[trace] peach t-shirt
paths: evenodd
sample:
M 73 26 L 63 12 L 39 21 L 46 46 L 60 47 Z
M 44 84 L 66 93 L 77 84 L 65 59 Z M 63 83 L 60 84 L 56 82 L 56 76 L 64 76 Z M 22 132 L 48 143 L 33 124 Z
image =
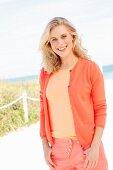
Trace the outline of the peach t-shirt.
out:
M 48 83 L 46 91 L 46 96 L 48 101 L 50 118 L 51 124 L 51 129 L 52 137 L 61 138 L 69 138 L 76 139 L 76 135 L 75 130 L 73 116 L 72 114 L 70 102 L 68 92 L 68 86 L 70 78 L 70 73 L 69 69 L 73 67 L 71 65 L 71 67 L 67 69 L 63 69 L 58 71 L 51 76 Z

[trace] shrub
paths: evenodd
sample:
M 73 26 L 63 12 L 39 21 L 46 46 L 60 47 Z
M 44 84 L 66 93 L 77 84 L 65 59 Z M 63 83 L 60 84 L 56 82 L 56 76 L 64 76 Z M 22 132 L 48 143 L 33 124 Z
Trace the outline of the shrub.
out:
M 24 116 L 22 102 L 21 100 L 11 106 L 2 110 L 0 110 L 0 136 L 2 136 L 8 133 L 21 127 L 29 125 L 33 123 L 36 123 L 39 119 L 39 101 L 34 101 L 28 100 L 28 106 L 29 120 L 26 124 L 24 120 Z M 34 80 L 35 81 L 20 82 L 16 83 L 4 82 L 0 82 L 0 106 L 6 105 L 7 104 L 15 100 L 22 95 L 23 92 L 26 91 L 28 95 L 29 96 L 35 98 L 39 98 L 39 85 L 38 81 Z

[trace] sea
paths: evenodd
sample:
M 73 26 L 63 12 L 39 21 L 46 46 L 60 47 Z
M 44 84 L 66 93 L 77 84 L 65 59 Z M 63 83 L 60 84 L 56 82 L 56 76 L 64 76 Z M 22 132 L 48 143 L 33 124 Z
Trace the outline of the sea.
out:
M 10 82 L 14 82 L 12 83 L 19 82 L 26 82 L 32 80 L 38 80 L 38 77 L 40 76 L 36 75 L 30 75 L 26 76 L 13 78 L 5 79 L 5 81 Z M 104 78 L 105 79 L 113 79 L 113 65 L 104 65 L 102 66 L 102 70 Z
M 113 79 L 113 65 L 106 65 L 102 66 L 102 71 L 105 79 Z

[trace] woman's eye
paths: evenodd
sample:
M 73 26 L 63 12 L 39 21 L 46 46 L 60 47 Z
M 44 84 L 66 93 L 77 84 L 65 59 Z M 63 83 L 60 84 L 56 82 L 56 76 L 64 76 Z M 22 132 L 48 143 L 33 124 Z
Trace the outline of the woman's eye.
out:
M 52 41 L 56 41 L 58 39 L 55 38 L 53 39 L 52 40 Z
M 62 35 L 62 38 L 66 38 L 67 36 L 66 35 Z

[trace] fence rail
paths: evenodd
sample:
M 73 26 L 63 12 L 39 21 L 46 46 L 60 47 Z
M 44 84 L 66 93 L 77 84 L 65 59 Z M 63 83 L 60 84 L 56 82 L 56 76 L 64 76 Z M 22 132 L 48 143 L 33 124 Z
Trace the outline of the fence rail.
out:
M 2 110 L 16 103 L 20 100 L 22 100 L 23 107 L 24 117 L 25 122 L 28 122 L 28 107 L 27 100 L 38 101 L 40 100 L 37 98 L 33 98 L 28 96 L 27 93 L 28 92 L 23 92 L 21 96 L 15 100 L 3 106 L 0 106 L 0 110 Z

